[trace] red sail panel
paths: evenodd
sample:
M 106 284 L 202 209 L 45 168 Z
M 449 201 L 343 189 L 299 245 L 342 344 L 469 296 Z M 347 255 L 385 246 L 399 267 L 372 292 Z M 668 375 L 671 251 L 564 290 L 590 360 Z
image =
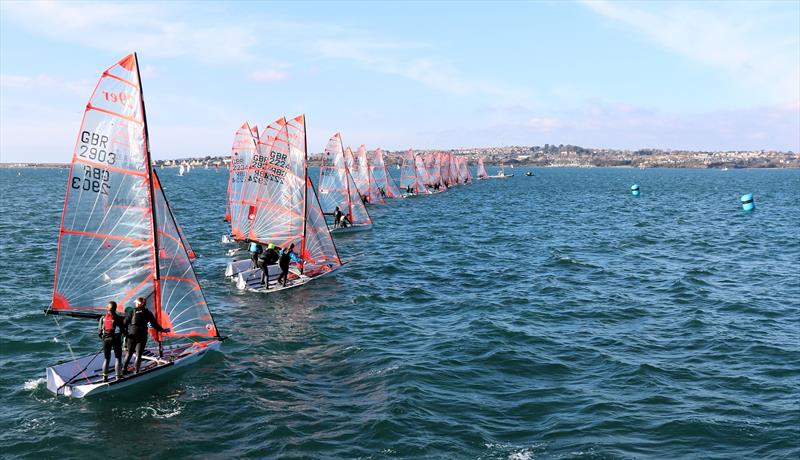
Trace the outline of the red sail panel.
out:
M 61 311 L 105 311 L 107 301 L 114 300 L 124 307 L 133 298 L 150 294 L 155 289 L 155 258 L 150 190 L 150 168 L 147 162 L 144 111 L 138 74 L 138 65 L 135 55 L 131 54 L 103 72 L 87 104 L 72 157 L 59 235 L 52 308 Z
M 343 213 L 347 214 L 349 220 L 356 225 L 363 225 L 373 223 L 363 203 L 360 198 L 354 182 L 346 165 L 344 152 L 340 134 L 336 133 L 329 141 L 323 154 L 319 183 L 319 200 L 324 213 L 333 213 L 337 205 Z
M 231 228 L 231 234 L 238 240 L 244 240 L 250 228 L 250 221 L 248 217 L 249 206 L 243 202 L 248 175 L 248 169 L 254 157 L 258 151 L 257 137 L 253 136 L 252 129 L 246 121 L 236 132 L 231 151 L 231 175 L 229 201 Z
M 427 176 L 426 170 L 423 159 L 420 155 L 415 155 L 415 171 L 417 179 L 417 193 L 420 193 L 426 191 L 426 184 L 429 184 L 430 182 Z
M 370 170 L 373 180 L 373 188 L 376 189 L 378 196 L 382 198 L 380 191 L 382 190 L 388 198 L 395 198 L 399 196 L 399 191 L 388 174 L 381 149 L 376 149 L 377 150 L 368 153 L 368 157 Z
M 161 187 L 154 187 L 154 196 L 158 242 L 159 286 L 160 309 L 156 310 L 157 320 L 161 326 L 172 330 L 166 336 L 176 338 L 211 338 L 218 337 L 217 329 L 190 260 L 187 246 Z

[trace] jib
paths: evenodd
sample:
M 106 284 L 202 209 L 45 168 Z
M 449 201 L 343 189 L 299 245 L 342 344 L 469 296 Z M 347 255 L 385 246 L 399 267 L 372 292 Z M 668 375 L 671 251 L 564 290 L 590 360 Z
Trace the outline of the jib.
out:
M 94 146 L 98 146 L 101 148 L 107 148 L 108 137 L 104 135 L 102 136 L 95 133 L 91 133 L 87 131 L 83 131 L 81 134 L 81 142 L 85 144 L 89 144 Z

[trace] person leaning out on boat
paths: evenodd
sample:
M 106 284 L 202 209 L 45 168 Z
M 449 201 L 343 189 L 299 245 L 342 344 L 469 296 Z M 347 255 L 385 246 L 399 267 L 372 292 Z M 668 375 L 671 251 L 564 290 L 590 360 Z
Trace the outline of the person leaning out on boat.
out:
M 136 354 L 135 367 L 135 372 L 139 373 L 141 362 L 141 356 L 146 346 L 148 335 L 148 323 L 156 330 L 162 333 L 166 333 L 171 332 L 169 328 L 162 328 L 157 321 L 154 315 L 146 307 L 146 300 L 142 297 L 138 297 L 135 302 L 135 308 L 127 313 L 124 320 L 125 329 L 127 334 L 126 342 L 127 344 L 127 352 L 123 372 L 128 372 L 128 366 L 134 353 Z
M 268 288 L 268 275 L 269 271 L 268 267 L 271 265 L 275 265 L 279 260 L 280 256 L 274 244 L 270 243 L 267 248 L 267 250 L 261 253 L 258 258 L 258 266 L 262 271 L 262 276 L 261 280 L 265 287 Z
M 285 287 L 288 281 L 289 267 L 291 262 L 293 261 L 296 263 L 301 263 L 304 261 L 294 253 L 294 249 L 295 245 L 292 243 L 289 248 L 282 251 L 281 252 L 279 260 L 279 266 L 281 270 L 281 274 L 276 281 L 280 284 L 282 280 L 282 283 Z
M 124 328 L 124 316 L 117 314 L 117 303 L 111 300 L 107 305 L 107 313 L 100 317 L 98 324 L 98 334 L 103 344 L 103 351 L 104 359 L 102 369 L 103 382 L 108 382 L 108 372 L 110 355 L 113 348 L 115 358 L 115 373 L 118 380 L 121 376 L 122 335 Z

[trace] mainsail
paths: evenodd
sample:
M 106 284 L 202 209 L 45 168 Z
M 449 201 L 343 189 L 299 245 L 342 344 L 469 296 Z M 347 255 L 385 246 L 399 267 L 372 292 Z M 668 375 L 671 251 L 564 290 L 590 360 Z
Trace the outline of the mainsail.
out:
M 243 203 L 243 195 L 248 168 L 258 149 L 258 136 L 253 134 L 253 130 L 246 121 L 236 132 L 231 152 L 230 172 L 228 192 L 228 212 L 226 216 L 231 223 L 231 234 L 238 240 L 243 240 L 249 229 L 249 221 L 247 217 L 247 209 Z
M 72 160 L 60 227 L 53 297 L 47 313 L 95 317 L 105 311 L 107 302 L 112 300 L 124 307 L 138 297 L 145 297 L 160 324 L 173 330 L 167 334 L 156 334 L 159 342 L 165 337 L 207 339 L 218 338 L 217 330 L 193 270 L 186 245 L 182 242 L 181 233 L 151 166 L 145 113 L 136 55 L 131 53 L 103 73 L 87 105 Z
M 361 194 L 367 196 L 370 203 L 383 203 L 384 200 L 379 191 L 373 175 L 372 170 L 365 146 L 362 143 L 354 157 L 354 162 L 353 167 L 358 171 L 357 178 L 355 178 L 357 186 Z
M 345 155 L 340 133 L 336 134 L 330 138 L 323 154 L 319 182 L 319 199 L 323 212 L 330 214 L 334 212 L 337 206 L 346 214 L 353 225 L 370 225 L 372 221 L 360 197 L 352 177 L 345 163 Z
M 376 187 L 383 190 L 387 197 L 392 198 L 396 198 L 400 197 L 399 190 L 388 172 L 384 160 L 382 150 L 379 148 L 371 153 L 371 157 L 369 160 L 370 169 Z
M 478 179 L 482 179 L 488 176 L 488 174 L 486 170 L 484 164 L 484 160 L 481 156 L 478 160 L 477 175 Z
M 401 169 L 400 186 L 402 193 L 412 193 L 417 194 L 422 192 L 425 188 L 423 179 L 419 174 L 419 169 L 417 163 L 419 157 L 414 154 L 413 150 L 409 149 L 403 159 Z

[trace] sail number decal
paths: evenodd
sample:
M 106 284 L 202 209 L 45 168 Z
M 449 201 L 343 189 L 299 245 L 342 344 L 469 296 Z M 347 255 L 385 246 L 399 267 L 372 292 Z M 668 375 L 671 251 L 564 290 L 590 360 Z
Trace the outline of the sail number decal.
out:
M 263 171 L 256 171 L 252 174 L 248 176 L 248 181 L 253 182 L 262 183 L 266 181 L 270 181 L 283 184 L 287 174 L 286 167 L 287 155 L 276 151 L 271 151 L 269 158 L 261 155 L 254 156 L 252 162 L 252 168 L 258 170 L 265 168 Z
M 75 189 L 100 193 L 104 195 L 109 195 L 110 186 L 109 183 L 110 175 L 107 169 L 87 165 L 83 167 L 83 177 L 79 176 L 72 177 L 71 182 L 71 187 Z
M 109 137 L 88 131 L 83 131 L 80 137 L 81 143 L 79 146 L 78 156 L 90 160 L 113 165 L 116 160 L 116 153 L 108 151 L 108 143 Z

